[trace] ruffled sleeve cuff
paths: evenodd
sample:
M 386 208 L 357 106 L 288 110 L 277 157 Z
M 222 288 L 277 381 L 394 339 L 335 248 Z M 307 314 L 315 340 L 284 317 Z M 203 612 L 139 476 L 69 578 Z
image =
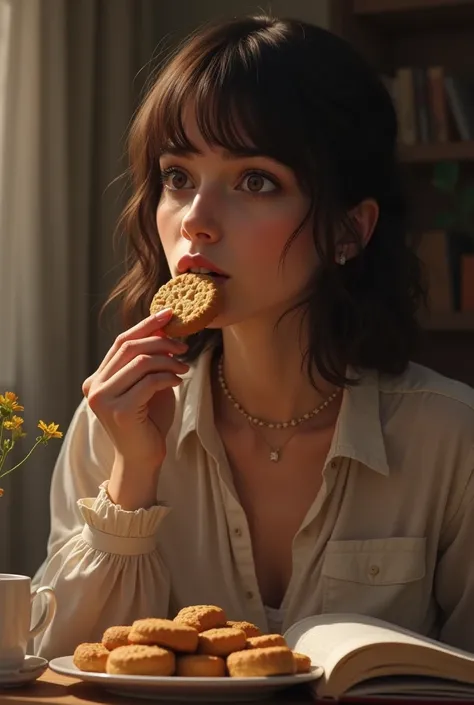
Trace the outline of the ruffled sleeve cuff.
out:
M 156 535 L 160 524 L 170 510 L 167 505 L 156 505 L 149 508 L 132 511 L 123 510 L 120 505 L 113 504 L 107 493 L 108 479 L 101 484 L 99 493 L 96 498 L 86 498 L 78 500 L 77 504 L 85 523 L 82 534 L 83 540 L 93 548 L 101 552 L 125 555 L 138 555 L 152 552 L 156 547 Z

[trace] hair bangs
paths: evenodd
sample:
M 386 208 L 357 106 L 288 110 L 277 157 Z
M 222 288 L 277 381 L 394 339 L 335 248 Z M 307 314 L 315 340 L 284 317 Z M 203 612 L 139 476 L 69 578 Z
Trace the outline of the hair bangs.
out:
M 169 150 L 196 153 L 197 149 L 186 133 L 183 120 L 187 110 L 193 109 L 199 130 L 207 144 L 212 147 L 218 147 L 236 155 L 259 154 L 270 157 L 294 169 L 300 179 L 304 181 L 304 165 L 298 162 L 298 156 L 306 152 L 295 144 L 294 122 L 289 112 L 295 100 L 295 95 L 289 96 L 291 79 L 286 80 L 287 86 L 280 85 L 284 78 L 280 75 L 278 91 L 268 84 L 275 82 L 275 72 L 270 70 L 271 64 L 253 41 L 244 46 L 240 44 L 221 46 L 210 58 L 205 56 L 191 64 L 171 73 L 162 82 L 161 94 L 155 102 L 155 112 L 153 116 L 154 150 L 154 159 L 158 159 L 162 153 Z

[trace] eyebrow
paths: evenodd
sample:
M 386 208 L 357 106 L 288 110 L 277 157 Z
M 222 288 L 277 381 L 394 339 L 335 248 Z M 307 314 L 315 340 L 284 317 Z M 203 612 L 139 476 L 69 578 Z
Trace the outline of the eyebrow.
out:
M 223 158 L 228 161 L 241 158 L 256 157 L 272 158 L 267 155 L 263 154 L 259 149 L 250 147 L 246 148 L 242 148 L 230 150 L 224 149 L 223 152 Z M 174 156 L 179 156 L 187 158 L 194 156 L 203 156 L 202 151 L 195 148 L 191 149 L 170 145 L 161 150 L 160 157 L 167 155 Z

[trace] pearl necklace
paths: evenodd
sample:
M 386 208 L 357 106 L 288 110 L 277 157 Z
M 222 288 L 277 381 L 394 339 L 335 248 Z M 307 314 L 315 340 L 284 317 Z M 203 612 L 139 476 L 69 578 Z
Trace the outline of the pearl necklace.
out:
M 254 429 L 256 432 L 258 427 L 264 427 L 277 430 L 281 429 L 292 428 L 297 428 L 300 424 L 313 418 L 329 405 L 338 394 L 341 389 L 338 389 L 315 408 L 299 417 L 295 417 L 287 421 L 281 422 L 269 422 L 251 415 L 238 403 L 229 390 L 225 381 L 223 370 L 223 356 L 221 356 L 218 365 L 218 380 L 224 394 L 229 400 L 237 411 L 243 415 Z M 270 449 L 270 460 L 273 462 L 279 462 L 283 448 L 293 436 L 294 432 L 285 442 L 281 447 L 273 447 L 261 436 Z

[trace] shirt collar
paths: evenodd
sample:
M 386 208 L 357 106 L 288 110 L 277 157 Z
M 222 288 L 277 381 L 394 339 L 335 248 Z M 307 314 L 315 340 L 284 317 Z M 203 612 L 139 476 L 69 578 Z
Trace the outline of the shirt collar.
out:
M 344 390 L 341 407 L 327 460 L 327 465 L 336 457 L 351 458 L 385 476 L 389 476 L 389 470 L 380 413 L 379 375 L 377 371 L 365 370 L 357 374 L 349 367 L 347 375 L 359 379 L 359 383 Z M 177 441 L 178 454 L 184 440 L 191 432 L 196 431 L 203 445 L 209 448 L 209 441 L 214 434 L 214 424 L 210 370 L 214 350 L 208 349 L 202 353 L 185 378 L 186 389 L 180 390 L 184 396 L 181 423 Z
M 340 411 L 327 461 L 329 463 L 336 457 L 343 457 L 350 458 L 385 476 L 389 476 L 389 469 L 382 425 L 380 405 L 379 372 L 372 370 L 363 370 L 357 373 L 349 367 L 346 376 L 360 380 L 357 384 L 344 390 Z
M 214 424 L 210 368 L 214 351 L 206 348 L 201 354 L 195 363 L 191 365 L 190 371 L 183 377 L 185 389 L 178 388 L 183 397 L 182 419 L 177 441 L 177 447 L 178 453 L 184 440 L 192 432 L 196 430 L 202 443 L 204 435 L 208 435 L 210 429 Z

